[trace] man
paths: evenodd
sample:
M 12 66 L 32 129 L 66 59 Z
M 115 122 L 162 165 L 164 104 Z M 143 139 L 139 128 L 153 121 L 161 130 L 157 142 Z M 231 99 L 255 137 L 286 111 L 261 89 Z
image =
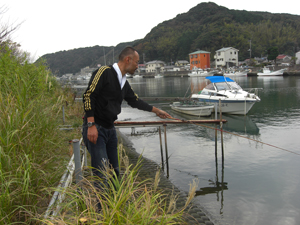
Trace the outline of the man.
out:
M 121 111 L 121 104 L 124 98 L 130 106 L 138 109 L 155 113 L 161 118 L 167 118 L 171 116 L 168 113 L 148 104 L 137 97 L 126 79 L 126 73 L 133 74 L 138 67 L 139 59 L 139 55 L 135 49 L 131 47 L 127 47 L 120 53 L 118 62 L 111 66 L 103 66 L 96 70 L 92 75 L 87 88 L 83 96 L 83 100 L 85 113 L 83 129 L 83 139 L 91 155 L 91 163 L 93 170 L 93 174 L 100 177 L 103 177 L 102 173 L 98 169 L 103 170 L 106 164 L 111 166 L 115 171 L 117 176 L 119 175 L 117 145 L 117 137 L 114 122 Z

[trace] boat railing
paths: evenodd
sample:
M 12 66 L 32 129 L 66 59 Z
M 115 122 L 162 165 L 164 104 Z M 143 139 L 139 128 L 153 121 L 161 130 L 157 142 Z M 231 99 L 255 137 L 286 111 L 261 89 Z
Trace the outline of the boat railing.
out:
M 250 92 L 248 93 L 252 93 L 258 96 L 258 94 L 259 90 L 263 90 L 263 88 L 247 88 L 243 90 Z

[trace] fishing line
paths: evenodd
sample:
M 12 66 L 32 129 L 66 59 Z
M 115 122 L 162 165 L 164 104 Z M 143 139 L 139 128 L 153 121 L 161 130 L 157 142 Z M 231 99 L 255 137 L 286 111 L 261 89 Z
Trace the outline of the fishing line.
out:
M 272 147 L 288 152 L 293 154 L 300 155 L 300 153 L 299 153 L 289 150 L 283 148 L 270 144 L 260 141 L 250 138 L 237 134 L 221 129 L 217 128 L 215 128 L 201 124 L 193 123 L 195 122 L 189 122 L 192 124 L 200 126 L 207 128 L 208 128 L 222 132 L 224 132 L 230 134 L 246 139 L 250 140 Z M 182 121 L 187 121 L 185 120 L 184 120 L 172 117 L 169 117 L 169 119 L 177 120 Z

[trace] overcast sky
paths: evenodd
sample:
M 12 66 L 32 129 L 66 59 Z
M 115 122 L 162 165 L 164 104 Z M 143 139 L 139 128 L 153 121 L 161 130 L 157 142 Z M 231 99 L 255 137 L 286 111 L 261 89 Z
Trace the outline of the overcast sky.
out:
M 30 53 L 36 59 L 45 54 L 65 50 L 83 47 L 88 47 L 97 45 L 114 46 L 122 42 L 126 42 L 144 38 L 151 29 L 163 21 L 173 19 L 177 14 L 185 13 L 200 3 L 208 1 L 191 0 L 185 1 L 163 0 L 140 1 L 136 0 L 117 0 L 113 1 L 95 0 L 78 1 L 62 0 L 53 0 L 49 1 L 37 0 L 1 0 L 0 7 L 8 9 L 5 13 L 1 15 L 0 25 L 7 24 L 17 24 L 22 23 L 20 27 L 13 35 L 13 40 L 21 44 L 22 49 Z M 264 11 L 274 13 L 286 13 L 300 15 L 299 7 L 295 5 L 296 0 L 274 1 L 261 1 L 256 0 L 248 1 L 234 0 L 230 1 L 218 0 L 212 2 L 230 9 L 253 11 Z

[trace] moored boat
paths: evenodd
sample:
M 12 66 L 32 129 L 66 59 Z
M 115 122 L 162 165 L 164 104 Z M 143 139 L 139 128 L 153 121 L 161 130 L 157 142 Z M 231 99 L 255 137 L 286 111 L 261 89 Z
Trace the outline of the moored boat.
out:
M 155 78 L 162 78 L 164 76 L 160 74 L 158 74 L 153 77 Z
M 195 77 L 201 76 L 199 77 L 203 76 L 202 77 L 208 76 L 212 76 L 215 72 L 213 69 L 213 71 L 209 71 L 209 72 L 206 70 L 204 70 L 200 68 L 195 67 L 190 71 L 192 72 L 188 73 L 188 76 L 193 77 L 197 76 Z
M 282 73 L 286 70 L 284 69 L 283 69 L 275 71 L 271 71 L 268 67 L 265 67 L 261 70 L 263 71 L 256 74 L 259 76 L 280 76 L 284 74 Z
M 191 96 L 192 99 L 197 99 L 201 102 L 216 103 L 218 112 L 219 112 L 219 103 L 221 100 L 221 109 L 222 113 L 235 114 L 246 115 L 256 102 L 260 102 L 260 98 L 254 93 L 250 93 L 244 90 L 233 80 L 228 77 L 220 76 L 210 76 L 205 78 L 212 82 L 206 86 L 203 90 L 198 93 Z
M 170 105 L 173 110 L 178 112 L 190 115 L 197 116 L 210 116 L 213 110 L 214 106 L 213 104 L 209 104 L 202 102 L 194 101 L 190 101 L 192 102 L 172 102 L 174 103 Z

